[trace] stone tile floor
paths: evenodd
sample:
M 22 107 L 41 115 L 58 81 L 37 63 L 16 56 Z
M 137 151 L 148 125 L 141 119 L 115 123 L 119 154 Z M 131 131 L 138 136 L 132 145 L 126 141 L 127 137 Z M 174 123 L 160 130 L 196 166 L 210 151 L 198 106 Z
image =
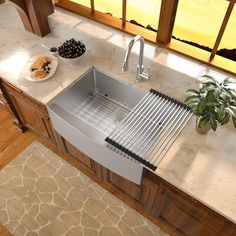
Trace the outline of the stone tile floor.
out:
M 45 236 L 58 235 L 77 236 L 119 236 L 123 235 L 128 236 L 167 236 L 167 234 L 114 196 L 85 175 L 38 142 L 36 141 L 28 147 L 0 172 L 0 221 L 13 235 L 20 236 L 32 236 L 36 235 Z

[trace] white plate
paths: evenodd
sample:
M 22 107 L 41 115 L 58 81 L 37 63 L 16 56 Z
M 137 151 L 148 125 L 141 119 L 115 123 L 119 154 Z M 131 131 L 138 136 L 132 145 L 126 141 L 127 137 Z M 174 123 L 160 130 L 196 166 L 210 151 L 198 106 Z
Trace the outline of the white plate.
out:
M 46 54 L 44 55 L 38 55 L 31 58 L 30 59 L 27 64 L 24 70 L 23 74 L 24 78 L 30 81 L 37 82 L 39 82 L 47 80 L 53 76 L 57 68 L 58 64 L 58 60 L 55 56 Z M 50 71 L 47 76 L 41 79 L 35 77 L 31 75 L 30 68 L 33 63 L 38 57 L 43 57 L 41 56 L 46 56 L 51 58 L 52 59 L 50 64 Z

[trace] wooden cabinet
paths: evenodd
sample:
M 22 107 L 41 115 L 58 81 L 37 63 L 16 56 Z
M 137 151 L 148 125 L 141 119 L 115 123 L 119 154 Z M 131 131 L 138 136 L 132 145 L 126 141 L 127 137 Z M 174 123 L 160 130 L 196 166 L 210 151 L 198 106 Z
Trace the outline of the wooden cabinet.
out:
M 22 131 L 23 131 L 27 128 L 34 132 L 42 138 L 50 142 L 51 144 L 55 144 L 55 139 L 54 139 L 50 120 L 45 106 L 36 101 L 32 98 L 24 94 L 22 91 L 10 84 L 2 81 L 1 84 L 2 90 L 5 95 L 7 101 L 6 106 L 12 114 L 17 122 L 15 122 L 19 127 L 19 123 Z
M 219 232 L 215 235 L 218 236 L 236 236 L 236 225 L 228 222 L 226 222 Z
M 63 140 L 64 142 L 64 146 L 66 153 L 70 154 L 70 155 L 87 167 L 91 169 L 92 169 L 92 162 L 90 158 L 74 147 L 74 146 L 64 139 Z
M 201 235 L 204 236 L 215 235 L 223 226 L 224 222 L 222 218 L 209 211 L 203 206 L 193 199 L 186 194 L 182 192 L 170 185 L 164 183 L 160 185 L 159 193 L 157 199 L 158 204 L 155 209 L 155 216 L 166 222 L 186 235 L 197 236 Z
M 136 209 L 141 209 L 141 211 L 149 214 L 154 217 L 163 225 L 167 227 L 176 235 L 199 236 L 236 236 L 236 230 L 233 223 L 228 221 L 223 217 L 219 215 L 182 191 L 178 189 L 153 173 L 147 170 L 144 173 L 142 180 L 141 185 L 137 185 L 112 172 L 79 151 L 60 136 L 63 152 L 79 161 L 80 165 L 90 170 L 96 180 L 103 181 L 110 186 L 113 186 L 108 189 L 120 196 L 122 195 L 122 200 L 127 199 L 128 203 L 131 199 L 126 197 L 128 196 L 133 199 L 131 206 L 135 206 Z M 116 190 L 122 190 L 123 195 Z
M 123 191 L 134 199 L 138 201 L 140 201 L 141 193 L 141 186 L 134 183 L 114 173 L 110 171 L 109 170 L 108 178 L 110 183 Z
M 22 121 L 21 121 L 20 117 L 16 111 L 16 110 L 10 99 L 8 94 L 6 90 L 3 85 L 1 78 L 0 79 L 0 105 L 1 109 L 5 109 L 6 110 L 11 114 L 13 121 L 14 125 L 23 132 L 26 130 L 25 126 L 24 126 Z
M 0 107 L 1 109 L 5 108 L 5 98 L 3 96 L 1 88 L 0 91 Z
M 160 185 L 162 181 L 160 178 L 159 178 L 154 174 L 152 172 L 146 171 L 145 175 L 142 180 L 141 189 L 141 197 L 140 201 L 143 206 L 150 214 L 155 215 L 156 209 L 159 204 L 158 198 L 157 197 L 159 193 Z
M 144 171 L 141 185 L 137 185 L 114 173 L 88 157 L 77 149 L 57 133 L 52 126 L 45 106 L 36 101 L 22 92 L 22 91 L 8 83 L 0 80 L 0 107 L 7 109 L 11 112 L 15 125 L 21 129 L 27 128 L 31 130 L 39 136 L 53 144 L 65 159 L 79 168 L 85 170 L 86 173 L 100 183 L 104 183 L 109 186 L 109 190 L 125 199 L 129 196 L 129 201 L 132 200 L 132 205 L 137 209 L 141 209 L 141 211 L 149 214 L 170 229 L 177 235 L 200 236 L 236 236 L 236 226 L 232 223 L 183 192 L 148 170 Z

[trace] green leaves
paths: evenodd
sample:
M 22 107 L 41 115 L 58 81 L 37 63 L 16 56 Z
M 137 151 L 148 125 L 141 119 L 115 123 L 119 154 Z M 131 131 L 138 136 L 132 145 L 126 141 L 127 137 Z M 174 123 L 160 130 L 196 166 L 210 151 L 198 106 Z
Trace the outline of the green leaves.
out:
M 203 117 L 202 116 L 199 122 L 198 127 L 201 128 L 205 127 L 209 122 L 209 120 L 207 116 Z
M 201 88 L 199 90 L 191 89 L 187 89 L 188 96 L 185 101 L 185 102 L 191 109 L 193 113 L 197 116 L 201 117 L 199 124 L 200 128 L 204 127 L 209 124 L 214 131 L 217 129 L 218 124 L 222 125 L 227 124 L 230 120 L 231 117 L 234 124 L 234 127 L 236 127 L 236 100 L 235 91 L 231 89 L 228 85 L 231 83 L 230 78 L 226 78 L 225 80 L 220 83 L 212 77 L 208 75 L 201 76 L 207 79 L 204 83 L 203 81 Z
M 189 89 L 185 92 L 196 94 L 200 94 L 199 93 L 197 90 L 193 89 Z
M 215 131 L 216 131 L 217 127 L 217 121 L 215 119 L 211 118 L 210 121 L 211 128 Z

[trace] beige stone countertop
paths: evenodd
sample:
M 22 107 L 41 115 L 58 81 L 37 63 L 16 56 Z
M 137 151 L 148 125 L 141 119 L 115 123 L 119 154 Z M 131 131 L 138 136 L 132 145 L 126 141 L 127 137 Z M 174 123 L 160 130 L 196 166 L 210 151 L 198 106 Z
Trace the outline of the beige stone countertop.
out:
M 91 21 L 82 17 L 57 8 L 55 12 L 49 19 L 51 33 L 42 38 L 25 31 L 19 17 L 11 3 L 7 2 L 0 7 L 0 76 L 45 105 L 52 99 L 75 81 L 92 66 L 114 75 L 121 80 L 146 91 L 151 88 L 183 101 L 185 97 L 185 89 L 198 88 L 201 75 L 208 74 L 215 76 L 220 80 L 229 75 L 212 69 L 209 67 L 177 55 L 165 49 L 158 48 L 146 42 L 144 64 L 151 65 L 152 77 L 149 82 L 135 83 L 136 66 L 138 59 L 137 53 L 138 47 L 135 47 L 130 59 L 130 70 L 124 74 L 121 70 L 124 54 L 131 37 L 126 34 Z M 195 130 L 195 121 L 193 117 L 160 163 L 155 173 L 161 177 L 216 211 L 236 223 L 236 133 L 231 124 L 220 128 L 215 133 L 211 131 L 205 136 L 197 134 Z M 71 65 L 59 60 L 59 65 L 54 76 L 48 80 L 40 82 L 31 82 L 26 80 L 23 73 L 25 65 L 32 56 L 48 53 L 46 49 L 41 47 L 42 43 L 50 47 L 59 45 L 67 39 L 72 37 L 84 41 L 88 51 L 77 65 Z

